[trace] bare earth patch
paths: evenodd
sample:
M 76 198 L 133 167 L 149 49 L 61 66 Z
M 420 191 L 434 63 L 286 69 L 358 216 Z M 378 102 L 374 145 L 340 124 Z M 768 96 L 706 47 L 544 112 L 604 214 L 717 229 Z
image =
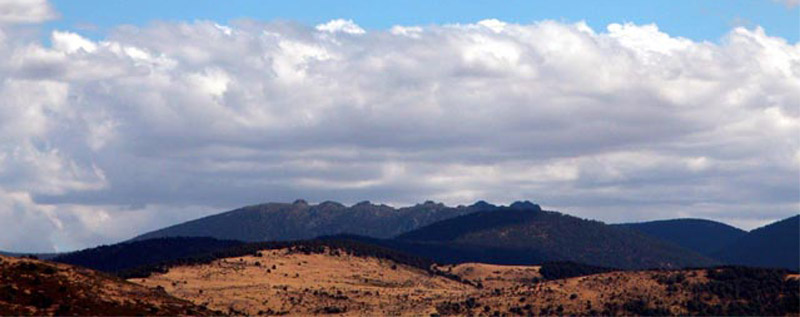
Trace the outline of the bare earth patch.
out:
M 539 272 L 541 266 L 504 265 L 500 265 L 479 263 L 462 263 L 464 264 L 442 266 L 437 269 L 456 275 L 464 279 L 489 288 L 508 287 L 517 284 L 530 284 L 535 280 L 543 277 Z

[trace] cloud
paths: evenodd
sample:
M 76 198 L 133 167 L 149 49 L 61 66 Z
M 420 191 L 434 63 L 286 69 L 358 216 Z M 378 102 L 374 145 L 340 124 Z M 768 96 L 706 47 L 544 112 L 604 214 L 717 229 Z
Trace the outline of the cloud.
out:
M 15 23 L 38 23 L 53 19 L 58 16 L 46 0 L 0 0 L 0 24 Z
M 502 203 L 525 198 L 580 216 L 610 221 L 681 217 L 702 217 L 729 221 L 749 228 L 798 212 L 800 159 L 800 46 L 766 34 L 762 28 L 734 28 L 719 43 L 697 42 L 663 33 L 656 25 L 612 24 L 605 30 L 593 30 L 584 23 L 538 22 L 527 26 L 494 20 L 458 25 L 400 26 L 367 32 L 350 20 L 336 20 L 314 27 L 281 22 L 242 21 L 225 26 L 210 22 L 158 23 L 142 28 L 120 27 L 98 42 L 68 31 L 53 31 L 49 46 L 36 41 L 0 43 L 0 205 L 14 234 L 0 235 L 0 249 L 27 250 L 69 249 L 123 240 L 143 231 L 217 211 L 265 201 L 338 200 L 347 203 L 369 200 L 402 205 L 431 199 L 463 205 L 479 199 Z M 13 36 L 14 28 L 5 28 L 6 37 Z
M 788 8 L 791 9 L 800 5 L 800 0 L 773 0 L 773 2 L 775 2 L 780 3 L 784 5 Z
M 367 33 L 361 27 L 356 24 L 351 20 L 337 19 L 316 26 L 316 30 L 320 31 L 332 33 L 340 32 L 350 34 L 362 34 Z

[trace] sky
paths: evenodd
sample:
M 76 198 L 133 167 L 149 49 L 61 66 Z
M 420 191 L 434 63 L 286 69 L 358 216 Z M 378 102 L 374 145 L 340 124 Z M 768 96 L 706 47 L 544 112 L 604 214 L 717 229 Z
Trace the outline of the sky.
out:
M 453 206 L 483 200 L 499 204 L 529 199 L 548 209 L 611 223 L 685 217 L 714 219 L 749 230 L 800 212 L 800 8 L 797 1 L 663 1 L 571 2 L 409 1 L 277 2 L 255 1 L 174 1 L 0 0 L 0 250 L 23 252 L 67 251 L 126 240 L 141 233 L 195 218 L 255 203 L 334 200 L 349 204 L 365 200 L 401 207 L 433 199 Z

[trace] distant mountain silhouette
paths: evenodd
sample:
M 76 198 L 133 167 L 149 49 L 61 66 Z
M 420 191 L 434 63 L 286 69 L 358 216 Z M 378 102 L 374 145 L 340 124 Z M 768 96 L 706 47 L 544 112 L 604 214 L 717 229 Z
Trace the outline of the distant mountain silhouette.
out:
M 664 240 L 685 248 L 692 250 L 709 257 L 715 256 L 718 251 L 736 241 L 747 234 L 747 231 L 742 230 L 726 224 L 709 220 L 699 219 L 673 219 L 636 223 L 617 224 L 612 226 L 622 227 L 636 230 L 653 237 Z
M 751 266 L 766 267 L 779 267 L 791 269 L 796 271 L 800 269 L 800 214 L 792 217 L 785 219 L 751 231 L 730 245 L 724 248 L 716 254 L 717 258 L 727 263 Z
M 194 220 L 141 235 L 132 240 L 141 240 L 164 237 L 211 237 L 219 239 L 249 241 L 280 241 L 310 239 L 320 236 L 346 233 L 381 238 L 387 238 L 442 220 L 470 213 L 476 209 L 468 207 L 447 207 L 440 203 L 428 202 L 410 207 L 396 209 L 386 205 L 376 205 L 365 201 L 349 207 L 335 202 L 324 202 L 317 205 L 311 205 L 302 200 L 298 200 L 293 203 L 272 203 L 250 206 Z
M 797 216 L 749 233 L 724 224 L 701 219 L 681 219 L 612 225 L 545 210 L 528 201 L 514 203 L 508 206 L 497 206 L 481 201 L 469 206 L 448 207 L 440 203 L 428 202 L 409 207 L 395 209 L 389 206 L 364 202 L 348 207 L 335 202 L 326 202 L 315 205 L 299 200 L 292 203 L 270 203 L 246 207 L 180 224 L 138 236 L 131 241 L 168 237 L 212 237 L 216 239 L 246 241 L 286 241 L 314 239 L 318 237 L 343 238 L 376 245 L 428 258 L 440 263 L 483 262 L 501 264 L 538 264 L 550 261 L 569 261 L 591 265 L 626 269 L 696 267 L 724 264 L 735 264 L 783 267 L 797 270 L 798 236 Z
M 227 240 L 219 240 L 205 237 L 199 238 L 179 237 L 175 238 L 159 238 L 140 241 L 125 242 L 112 245 L 106 245 L 63 254 L 50 259 L 51 261 L 81 266 L 105 272 L 117 273 L 142 266 L 158 264 L 169 261 L 217 251 L 240 245 L 244 242 Z
M 624 227 L 610 226 L 601 222 L 581 219 L 556 212 L 544 211 L 537 205 L 527 202 L 519 202 L 507 207 L 483 206 L 471 206 L 481 211 L 438 222 L 398 236 L 392 242 L 382 242 L 388 246 L 392 244 L 409 252 L 431 256 L 440 261 L 448 259 L 436 255 L 437 251 L 446 255 L 454 253 L 459 261 L 470 260 L 502 264 L 534 264 L 546 261 L 571 261 L 593 265 L 630 269 L 639 268 L 660 268 L 713 265 L 717 262 L 695 252 Z
M 24 253 L 14 252 L 0 251 L 0 255 L 15 257 L 33 257 L 37 259 L 46 260 L 52 259 L 53 258 L 59 255 L 64 254 L 62 253 Z

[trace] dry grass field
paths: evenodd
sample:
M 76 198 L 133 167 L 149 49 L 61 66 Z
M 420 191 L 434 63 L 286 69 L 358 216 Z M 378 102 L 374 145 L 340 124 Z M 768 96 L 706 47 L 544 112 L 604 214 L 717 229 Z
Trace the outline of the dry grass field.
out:
M 660 307 L 661 313 L 687 314 L 686 304 L 691 296 L 691 286 L 707 282 L 704 269 L 676 272 L 663 271 L 614 272 L 557 280 L 533 282 L 541 277 L 538 266 L 509 266 L 472 263 L 436 267 L 440 271 L 459 276 L 467 282 L 460 282 L 415 268 L 369 257 L 358 257 L 332 250 L 316 254 L 293 253 L 286 249 L 260 251 L 260 257 L 254 255 L 216 260 L 209 264 L 173 267 L 168 272 L 130 281 L 150 287 L 162 287 L 170 294 L 225 313 L 256 315 L 298 315 L 321 314 L 358 315 L 446 315 L 609 314 L 628 314 L 631 310 L 644 311 Z

